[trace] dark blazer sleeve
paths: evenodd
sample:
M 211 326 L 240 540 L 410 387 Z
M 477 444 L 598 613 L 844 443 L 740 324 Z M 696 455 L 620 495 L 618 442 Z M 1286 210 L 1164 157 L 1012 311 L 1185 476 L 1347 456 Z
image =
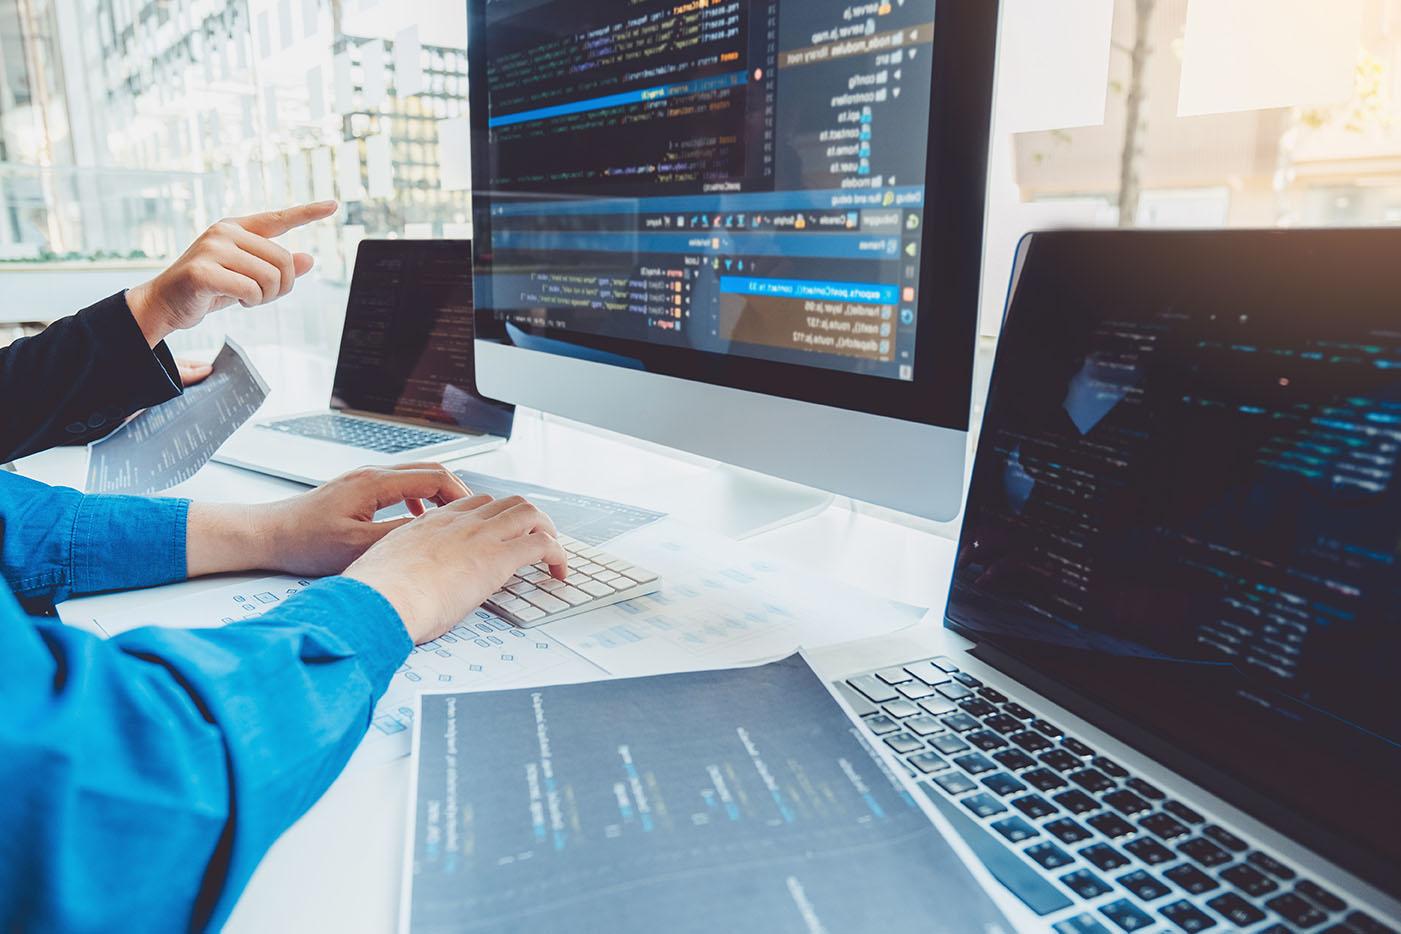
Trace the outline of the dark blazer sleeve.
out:
M 59 445 L 84 442 L 108 433 L 133 412 L 170 400 L 182 393 L 178 370 L 169 350 L 163 342 L 152 351 L 126 304 L 125 293 L 119 293 L 56 323 L 36 336 L 21 339 L 0 351 L 0 463 Z

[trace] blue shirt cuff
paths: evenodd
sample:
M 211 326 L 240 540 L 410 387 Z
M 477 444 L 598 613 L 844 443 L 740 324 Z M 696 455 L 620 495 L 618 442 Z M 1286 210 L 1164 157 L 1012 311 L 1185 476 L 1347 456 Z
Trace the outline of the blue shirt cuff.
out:
M 297 595 L 296 602 L 288 605 L 299 607 L 299 614 L 288 614 L 288 618 L 302 622 L 304 614 L 313 608 L 323 628 L 343 640 L 362 665 L 377 698 L 386 690 L 393 675 L 413 648 L 413 643 L 397 611 L 377 590 L 359 581 L 344 576 L 321 579 Z
M 79 594 L 155 586 L 183 580 L 187 577 L 186 544 L 189 501 L 125 496 L 92 495 L 83 497 L 75 510 L 70 547 L 70 592 Z

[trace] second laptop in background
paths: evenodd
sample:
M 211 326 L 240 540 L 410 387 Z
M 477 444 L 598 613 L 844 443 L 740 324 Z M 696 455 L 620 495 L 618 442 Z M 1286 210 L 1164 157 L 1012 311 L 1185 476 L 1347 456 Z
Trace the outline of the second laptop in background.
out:
M 471 243 L 465 240 L 366 240 L 359 245 L 332 392 L 327 409 L 292 416 L 255 420 L 236 433 L 215 457 L 222 462 L 302 482 L 319 484 L 356 467 L 454 459 L 500 447 L 511 436 L 513 407 L 483 398 L 475 388 Z

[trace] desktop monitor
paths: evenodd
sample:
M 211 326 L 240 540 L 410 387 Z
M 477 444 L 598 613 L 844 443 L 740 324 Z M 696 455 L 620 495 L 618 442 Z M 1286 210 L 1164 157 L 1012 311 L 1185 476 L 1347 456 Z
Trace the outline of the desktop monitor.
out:
M 972 382 L 998 3 L 977 0 L 469 0 L 478 379 L 482 392 L 809 486 L 933 519 L 951 518 L 960 510 Z

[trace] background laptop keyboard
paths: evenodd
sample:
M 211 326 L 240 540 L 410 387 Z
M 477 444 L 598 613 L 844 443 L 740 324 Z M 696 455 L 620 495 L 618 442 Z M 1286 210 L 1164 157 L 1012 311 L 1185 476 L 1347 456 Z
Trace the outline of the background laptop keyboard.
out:
M 335 413 L 324 413 L 263 423 L 262 427 L 302 437 L 332 442 L 385 454 L 395 454 L 461 439 L 461 435 L 412 426 L 400 425 Z
M 1060 934 L 1109 934 L 1120 931 L 1356 932 L 1396 932 L 1283 861 L 1254 846 L 1138 776 L 941 656 L 853 677 L 837 685 L 870 733 L 897 753 L 931 799 L 999 881 Z

